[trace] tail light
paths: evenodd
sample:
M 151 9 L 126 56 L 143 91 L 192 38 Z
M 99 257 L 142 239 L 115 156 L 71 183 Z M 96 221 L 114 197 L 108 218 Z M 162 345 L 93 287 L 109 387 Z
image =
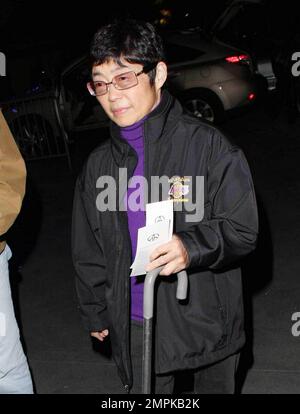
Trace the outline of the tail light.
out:
M 239 55 L 234 55 L 226 57 L 225 59 L 228 63 L 232 63 L 234 64 L 238 63 L 250 65 L 251 64 L 251 60 L 249 55 L 245 54 L 241 54 Z
M 249 93 L 247 98 L 248 98 L 249 101 L 251 101 L 255 100 L 256 96 L 256 94 L 252 92 L 253 93 Z

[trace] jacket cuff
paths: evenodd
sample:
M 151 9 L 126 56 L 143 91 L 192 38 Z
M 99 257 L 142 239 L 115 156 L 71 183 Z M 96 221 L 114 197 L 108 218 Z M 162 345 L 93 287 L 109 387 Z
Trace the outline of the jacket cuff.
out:
M 194 242 L 193 238 L 191 238 L 189 234 L 185 232 L 179 232 L 175 234 L 179 237 L 183 244 L 187 252 L 189 261 L 187 267 L 188 268 L 192 268 L 198 265 L 200 258 L 199 246 Z
M 107 310 L 100 311 L 102 312 L 100 313 L 95 313 L 87 315 L 87 313 L 85 312 L 80 308 L 79 307 L 84 327 L 88 332 L 99 332 L 105 329 L 109 328 L 109 320 Z

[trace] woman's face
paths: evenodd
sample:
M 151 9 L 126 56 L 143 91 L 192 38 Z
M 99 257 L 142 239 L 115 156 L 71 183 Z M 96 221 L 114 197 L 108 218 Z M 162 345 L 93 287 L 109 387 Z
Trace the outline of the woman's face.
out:
M 138 84 L 128 89 L 120 90 L 116 89 L 111 83 L 108 87 L 108 92 L 104 95 L 96 97 L 106 113 L 111 120 L 121 127 L 130 126 L 143 118 L 159 103 L 161 94 L 161 87 L 165 79 L 161 83 L 158 79 L 158 74 L 156 73 L 155 83 L 151 86 L 148 74 L 142 73 L 137 78 Z M 131 71 L 138 73 L 144 68 L 141 64 L 127 62 L 126 60 L 121 58 L 122 67 L 112 59 L 102 64 L 93 67 L 92 76 L 94 82 L 97 81 L 111 82 L 115 76 Z M 157 65 L 163 65 L 163 70 L 167 67 L 161 62 Z

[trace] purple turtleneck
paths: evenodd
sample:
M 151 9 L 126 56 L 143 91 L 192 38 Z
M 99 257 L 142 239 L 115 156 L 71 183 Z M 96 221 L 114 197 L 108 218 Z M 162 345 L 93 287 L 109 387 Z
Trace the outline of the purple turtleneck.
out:
M 146 117 L 144 118 L 130 126 L 120 128 L 122 138 L 126 140 L 131 147 L 136 151 L 138 158 L 138 162 L 132 176 L 144 176 L 144 159 L 143 124 Z M 146 220 L 145 211 L 140 209 L 137 211 L 131 211 L 127 201 L 131 194 L 139 188 L 139 183 L 133 188 L 129 188 L 124 198 L 124 202 L 126 207 L 128 220 L 128 226 L 131 239 L 133 260 L 136 254 L 138 229 L 145 226 Z M 131 279 L 131 319 L 142 321 L 143 319 L 143 277 L 133 277 Z M 144 200 L 137 200 L 136 202 L 140 205 L 144 205 Z M 138 190 L 138 194 L 143 194 L 144 188 Z

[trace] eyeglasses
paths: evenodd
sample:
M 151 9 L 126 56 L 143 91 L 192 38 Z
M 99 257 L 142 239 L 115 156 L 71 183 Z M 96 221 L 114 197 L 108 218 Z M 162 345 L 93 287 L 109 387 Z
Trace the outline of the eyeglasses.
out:
M 91 81 L 87 83 L 87 87 L 89 91 L 92 96 L 100 96 L 105 95 L 108 91 L 108 86 L 112 84 L 117 90 L 123 90 L 131 88 L 138 84 L 138 78 L 142 73 L 146 74 L 152 70 L 156 67 L 157 63 L 152 63 L 154 64 L 147 65 L 139 72 L 137 73 L 133 71 L 126 72 L 121 74 L 114 77 L 111 82 L 97 81 Z

